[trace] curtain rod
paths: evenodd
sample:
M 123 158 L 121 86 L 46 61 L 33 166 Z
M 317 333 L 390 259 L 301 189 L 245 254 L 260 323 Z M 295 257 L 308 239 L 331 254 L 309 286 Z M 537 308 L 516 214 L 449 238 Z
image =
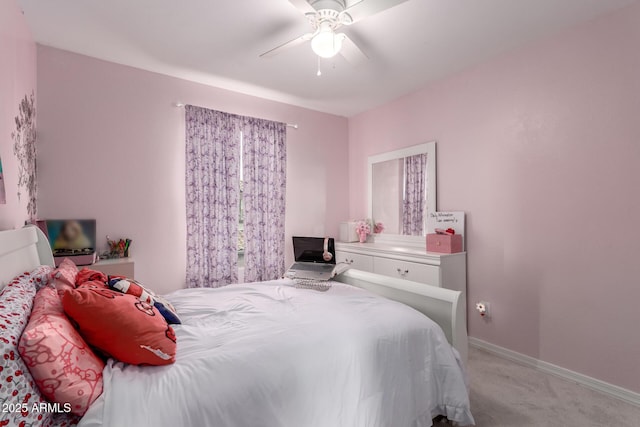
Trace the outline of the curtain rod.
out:
M 184 103 L 176 102 L 175 104 L 174 102 L 174 107 L 180 108 L 184 108 L 185 106 L 185 104 Z M 298 124 L 294 124 L 286 123 L 286 126 L 292 128 L 297 129 L 299 128 Z

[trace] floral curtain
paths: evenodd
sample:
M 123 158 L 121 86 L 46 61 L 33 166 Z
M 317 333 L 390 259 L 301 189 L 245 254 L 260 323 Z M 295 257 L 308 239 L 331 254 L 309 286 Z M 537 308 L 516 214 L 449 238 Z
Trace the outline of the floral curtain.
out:
M 423 234 L 424 228 L 424 216 L 426 208 L 426 198 L 427 154 L 420 154 L 411 156 L 405 158 L 405 184 L 403 206 L 403 234 L 419 236 Z
M 286 124 L 265 120 L 245 117 L 243 121 L 243 156 L 245 251 L 245 282 L 271 280 L 281 277 L 284 272 L 286 172 Z
M 241 122 L 238 116 L 188 105 L 185 109 L 186 135 L 186 196 L 187 230 L 187 287 L 215 287 L 237 282 L 237 267 L 238 259 L 237 248 L 240 140 Z

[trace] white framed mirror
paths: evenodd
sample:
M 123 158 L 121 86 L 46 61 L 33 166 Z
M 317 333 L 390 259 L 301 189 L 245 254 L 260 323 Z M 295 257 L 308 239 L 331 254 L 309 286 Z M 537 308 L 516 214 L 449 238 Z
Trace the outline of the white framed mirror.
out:
M 429 213 L 437 212 L 436 201 L 436 141 L 429 142 L 368 157 L 368 194 L 369 216 L 375 222 L 381 222 L 384 226 L 384 230 L 378 237 L 390 237 L 412 239 L 417 238 L 412 236 L 423 236 L 427 234 L 427 220 Z

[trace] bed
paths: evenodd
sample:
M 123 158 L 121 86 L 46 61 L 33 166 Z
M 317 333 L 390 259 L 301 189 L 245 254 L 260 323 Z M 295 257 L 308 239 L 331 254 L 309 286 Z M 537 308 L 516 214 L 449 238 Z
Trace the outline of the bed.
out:
M 294 426 L 321 427 L 430 426 L 433 418 L 442 415 L 461 425 L 473 425 L 463 367 L 467 349 L 464 303 L 461 293 L 349 269 L 338 277 L 327 292 L 298 288 L 288 279 L 253 284 L 233 285 L 216 289 L 183 289 L 166 296 L 176 308 L 183 324 L 174 327 L 179 349 L 174 364 L 154 367 L 127 365 L 110 358 L 103 372 L 104 390 L 80 421 L 79 426 L 147 425 L 152 426 L 250 426 L 281 427 Z M 16 275 L 53 261 L 45 238 L 34 227 L 20 230 L 0 232 L 0 287 Z

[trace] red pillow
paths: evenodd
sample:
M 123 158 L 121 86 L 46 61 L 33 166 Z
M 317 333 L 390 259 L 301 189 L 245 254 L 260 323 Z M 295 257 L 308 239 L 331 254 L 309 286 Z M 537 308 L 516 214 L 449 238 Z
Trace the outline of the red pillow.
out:
M 182 324 L 175 308 L 169 301 L 162 297 L 157 295 L 151 290 L 146 288 L 136 281 L 132 279 L 125 278 L 124 276 L 109 276 L 108 287 L 111 289 L 127 294 L 134 295 L 139 299 L 152 305 L 156 308 L 169 324 Z
M 77 286 L 76 290 L 77 289 L 90 288 L 88 289 L 94 288 L 105 289 L 109 289 L 108 285 L 106 283 L 99 281 L 87 281 Z
M 176 338 L 173 330 L 155 308 L 133 296 L 89 284 L 80 288 L 65 292 L 63 299 L 64 310 L 78 325 L 81 334 L 87 342 L 114 358 L 125 363 L 140 365 L 165 365 L 175 362 L 176 346 Z
M 103 273 L 99 271 L 88 269 L 86 267 L 79 271 L 75 280 L 75 286 L 79 286 L 87 282 L 92 281 L 97 281 L 105 283 L 108 281 L 108 277 Z
M 20 339 L 18 350 L 43 395 L 50 401 L 70 406 L 71 413 L 82 416 L 89 406 L 102 392 L 103 385 L 102 376 L 104 362 L 96 356 L 70 322 L 64 313 L 61 300 L 54 289 L 46 287 L 39 291 L 35 297 L 30 320 Z
M 155 294 L 145 288 L 139 283 L 132 279 L 128 279 L 122 276 L 109 276 L 108 285 L 110 288 L 123 293 L 133 295 L 139 299 L 153 305 L 155 301 Z

